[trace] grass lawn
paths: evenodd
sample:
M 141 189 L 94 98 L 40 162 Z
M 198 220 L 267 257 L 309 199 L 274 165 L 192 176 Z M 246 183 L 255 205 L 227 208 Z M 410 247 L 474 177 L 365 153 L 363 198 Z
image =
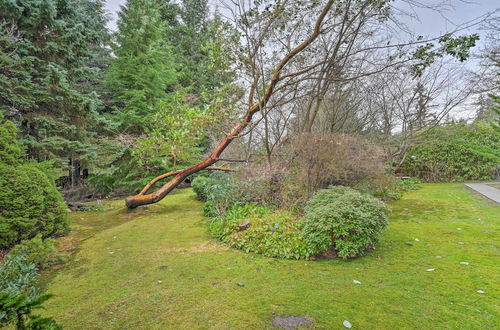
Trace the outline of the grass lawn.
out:
M 209 235 L 203 223 L 201 206 L 190 189 L 182 190 L 155 205 L 130 211 L 122 207 L 122 201 L 109 202 L 113 210 L 97 212 L 76 212 L 71 214 L 73 233 L 60 241 L 62 248 L 73 250 L 71 259 L 62 267 L 45 273 L 46 290 L 56 296 L 46 303 L 45 315 L 51 315 L 68 329 L 123 328 L 140 329 L 164 328 L 173 329 L 213 328 L 222 329 L 253 329 L 272 328 L 272 317 L 282 315 L 306 315 L 312 322 L 314 328 L 343 329 L 342 320 L 349 320 L 355 329 L 499 329 L 499 249 L 500 207 L 458 184 L 424 184 L 422 189 L 406 194 L 402 200 L 392 203 L 391 222 L 376 250 L 364 257 L 353 260 L 292 261 L 273 259 L 229 249 L 215 242 Z M 353 284 L 356 279 L 363 284 Z

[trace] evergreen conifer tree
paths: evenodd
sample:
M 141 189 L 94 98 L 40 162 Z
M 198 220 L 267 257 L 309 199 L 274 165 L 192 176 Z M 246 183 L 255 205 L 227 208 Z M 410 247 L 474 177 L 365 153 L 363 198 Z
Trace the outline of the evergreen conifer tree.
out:
M 96 83 L 99 69 L 94 60 L 104 47 L 107 38 L 106 21 L 102 0 L 36 0 L 16 1 L 0 0 L 0 89 L 0 110 L 20 127 L 21 138 L 28 148 L 28 157 L 37 161 L 54 160 L 69 170 L 69 184 L 74 185 L 80 182 L 81 160 L 92 158 L 94 137 L 90 128 L 94 125 L 101 104 L 98 94 L 87 87 Z
M 177 74 L 175 69 L 172 50 L 167 40 L 165 40 L 166 26 L 161 16 L 160 3 L 154 0 L 128 0 L 121 10 L 118 23 L 119 30 L 115 36 L 115 43 L 113 50 L 115 57 L 112 61 L 106 77 L 108 85 L 113 94 L 113 98 L 117 105 L 116 117 L 123 131 L 133 134 L 141 134 L 156 111 L 159 102 L 164 99 L 168 92 L 173 90 L 177 80 Z

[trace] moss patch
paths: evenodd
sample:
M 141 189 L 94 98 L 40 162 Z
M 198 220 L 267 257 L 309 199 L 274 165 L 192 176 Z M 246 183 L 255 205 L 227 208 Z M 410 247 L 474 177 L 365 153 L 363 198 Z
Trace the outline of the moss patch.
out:
M 357 329 L 424 328 L 455 328 L 468 329 L 495 328 L 497 324 L 499 288 L 496 278 L 498 271 L 499 206 L 475 196 L 460 184 L 424 184 L 422 189 L 406 194 L 403 199 L 391 204 L 390 224 L 376 249 L 364 257 L 352 260 L 295 261 L 274 259 L 225 248 L 210 237 L 202 220 L 202 203 L 196 201 L 192 190 L 183 190 L 148 208 L 128 211 L 121 207 L 121 201 L 113 202 L 111 210 L 103 212 L 75 212 L 70 215 L 73 231 L 71 237 L 75 246 L 71 260 L 61 268 L 45 274 L 48 283 L 47 291 L 55 295 L 46 305 L 45 315 L 51 315 L 68 328 L 141 328 L 271 328 L 274 317 L 282 315 L 302 315 L 320 328 L 342 328 L 342 320 L 349 320 Z

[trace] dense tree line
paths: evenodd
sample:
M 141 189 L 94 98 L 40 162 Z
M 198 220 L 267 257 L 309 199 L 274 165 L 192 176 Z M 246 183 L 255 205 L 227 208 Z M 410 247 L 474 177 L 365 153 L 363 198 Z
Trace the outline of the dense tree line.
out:
M 26 158 L 38 161 L 52 160 L 61 172 L 60 187 L 66 189 L 79 187 L 84 179 L 94 190 L 108 193 L 114 189 L 136 190 L 152 175 L 190 162 L 195 155 L 203 150 L 204 131 L 210 115 L 206 105 L 219 88 L 231 81 L 232 74 L 219 70 L 220 33 L 225 28 L 219 17 L 210 14 L 207 2 L 203 0 L 174 2 L 153 0 L 147 1 L 127 1 L 119 14 L 118 31 L 112 34 L 106 27 L 108 18 L 101 0 L 45 1 L 0 1 L 1 46 L 0 85 L 0 107 L 6 118 L 13 121 L 19 128 L 19 138 L 27 146 Z
M 53 160 L 69 172 L 68 177 L 69 185 L 77 185 L 80 179 L 82 163 L 92 158 L 96 136 L 94 127 L 98 126 L 99 114 L 102 103 L 94 87 L 99 84 L 100 59 L 103 55 L 103 47 L 108 36 L 105 26 L 106 20 L 104 14 L 102 1 L 68 1 L 1 1 L 0 6 L 2 64 L 0 70 L 2 88 L 0 92 L 0 106 L 8 119 L 12 119 L 19 127 L 22 141 L 27 147 L 27 158 L 38 161 Z

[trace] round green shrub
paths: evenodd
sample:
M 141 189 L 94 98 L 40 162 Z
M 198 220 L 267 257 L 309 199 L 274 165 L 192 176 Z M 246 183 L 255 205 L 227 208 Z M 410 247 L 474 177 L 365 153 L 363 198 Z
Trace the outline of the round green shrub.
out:
M 36 164 L 28 163 L 16 166 L 0 164 L 0 248 L 8 248 L 22 240 L 29 239 L 40 233 L 43 237 L 65 235 L 69 230 L 66 207 L 61 194 L 57 190 L 55 184 Z
M 350 188 L 341 186 L 319 191 L 310 199 L 305 208 L 306 215 L 303 219 L 304 237 L 316 255 L 328 250 L 336 253 L 340 258 L 348 258 L 363 255 L 365 251 L 376 244 L 383 230 L 387 226 L 388 222 L 386 213 L 387 209 L 384 203 L 369 195 L 360 193 Z

